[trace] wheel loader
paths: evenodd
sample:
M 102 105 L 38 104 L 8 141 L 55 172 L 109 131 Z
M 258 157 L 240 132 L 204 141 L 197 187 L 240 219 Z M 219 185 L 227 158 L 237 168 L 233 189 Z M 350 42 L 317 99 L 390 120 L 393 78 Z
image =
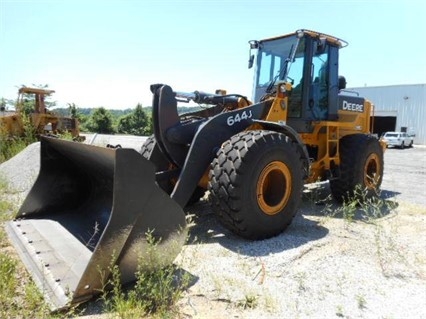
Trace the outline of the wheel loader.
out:
M 26 101 L 30 98 L 34 100 L 34 104 L 29 116 L 30 123 L 36 135 L 39 136 L 46 134 L 54 135 L 67 132 L 71 133 L 72 137 L 77 140 L 84 140 L 84 138 L 80 136 L 78 120 L 73 118 L 60 116 L 51 111 L 48 110 L 46 106 L 45 98 L 55 92 L 54 90 L 26 87 L 21 87 L 18 91 L 18 96 L 15 108 L 15 111 L 0 110 L 0 133 L 13 137 L 24 135 L 25 129 L 23 118 L 23 114 L 25 114 L 24 108 Z
M 121 148 L 105 148 L 45 137 L 41 141 L 41 166 L 39 176 L 13 221 L 7 224 L 8 234 L 52 307 L 59 309 L 91 299 L 103 287 L 102 278 L 108 278 L 108 265 L 118 265 L 124 283 L 134 280 L 138 261 L 150 259 L 146 233 L 152 234 L 158 244 L 156 261 L 151 264 L 154 268 L 172 262 L 184 244 L 186 233 L 185 208 L 200 199 L 207 192 L 212 208 L 220 222 L 231 231 L 248 240 L 259 240 L 278 235 L 286 229 L 296 215 L 305 184 L 329 180 L 332 195 L 339 203 L 354 195 L 358 185 L 363 188 L 367 197 L 375 196 L 382 182 L 384 145 L 371 133 L 373 106 L 370 101 L 345 88 L 345 79 L 337 73 L 339 49 L 348 45 L 345 41 L 330 35 L 308 30 L 298 30 L 292 33 L 259 41 L 250 41 L 249 67 L 254 67 L 253 99 L 219 90 L 214 93 L 176 91 L 166 84 L 152 84 L 154 134 L 142 145 L 140 151 Z M 184 114 L 178 114 L 178 103 L 196 102 L 203 108 Z

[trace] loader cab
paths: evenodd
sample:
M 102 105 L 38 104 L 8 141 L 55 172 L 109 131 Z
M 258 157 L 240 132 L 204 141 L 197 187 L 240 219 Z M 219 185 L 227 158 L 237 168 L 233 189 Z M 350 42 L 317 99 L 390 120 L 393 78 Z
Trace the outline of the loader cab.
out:
M 253 101 L 258 102 L 273 94 L 277 83 L 284 82 L 291 83 L 292 90 L 286 93 L 288 97 L 287 124 L 300 133 L 313 131 L 313 122 L 322 121 L 331 121 L 337 119 L 339 85 L 338 68 L 338 49 L 348 43 L 339 39 L 311 31 L 299 30 L 294 33 L 279 37 L 258 41 L 250 41 L 251 52 L 256 48 L 257 54 L 250 55 L 254 65 L 254 74 Z
M 29 102 L 28 97 L 33 103 L 33 108 L 30 113 L 38 113 L 42 114 L 47 113 L 45 97 L 50 95 L 56 91 L 52 90 L 42 89 L 37 88 L 23 87 L 18 90 L 17 109 L 24 112 L 25 105 Z

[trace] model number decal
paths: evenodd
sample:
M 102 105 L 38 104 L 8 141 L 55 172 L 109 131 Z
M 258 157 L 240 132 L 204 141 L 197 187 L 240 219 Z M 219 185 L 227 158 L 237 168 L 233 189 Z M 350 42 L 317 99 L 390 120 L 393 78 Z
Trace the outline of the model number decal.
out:
M 253 117 L 251 109 L 247 111 L 243 111 L 242 113 L 237 113 L 237 114 L 233 116 L 229 116 L 227 119 L 227 122 L 228 126 L 231 126 L 243 120 L 245 120 Z

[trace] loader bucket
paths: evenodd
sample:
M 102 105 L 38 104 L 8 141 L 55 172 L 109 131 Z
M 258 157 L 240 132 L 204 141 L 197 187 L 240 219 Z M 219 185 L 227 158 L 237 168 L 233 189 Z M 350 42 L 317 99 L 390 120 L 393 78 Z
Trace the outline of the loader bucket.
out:
M 85 301 L 100 293 L 112 265 L 118 265 L 123 284 L 134 280 L 138 264 L 152 269 L 171 264 L 180 251 L 186 238 L 186 222 L 182 208 L 156 185 L 154 165 L 132 149 L 111 149 L 51 138 L 43 137 L 41 141 L 41 163 L 39 175 L 19 210 L 15 219 L 5 224 L 8 235 L 34 280 L 51 306 L 52 310 L 59 310 Z M 146 239 L 149 232 L 149 238 L 156 239 L 155 250 L 151 241 Z

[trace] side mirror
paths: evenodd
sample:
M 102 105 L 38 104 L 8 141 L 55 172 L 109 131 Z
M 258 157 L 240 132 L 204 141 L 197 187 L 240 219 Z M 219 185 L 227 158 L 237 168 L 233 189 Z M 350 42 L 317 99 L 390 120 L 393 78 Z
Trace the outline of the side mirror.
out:
M 317 43 L 317 50 L 316 54 L 321 54 L 325 52 L 326 46 L 326 39 L 324 38 L 319 38 L 318 42 Z
M 252 50 L 254 49 L 258 49 L 259 47 L 259 42 L 255 40 L 250 40 L 249 43 L 250 47 L 249 52 L 249 56 L 248 67 L 249 69 L 252 68 L 254 60 L 254 55 L 252 54 Z
M 254 60 L 254 55 L 250 55 L 250 57 L 248 63 L 248 67 L 249 69 L 252 68 Z
M 339 76 L 338 81 L 338 89 L 341 90 L 346 88 L 346 80 L 344 76 Z

